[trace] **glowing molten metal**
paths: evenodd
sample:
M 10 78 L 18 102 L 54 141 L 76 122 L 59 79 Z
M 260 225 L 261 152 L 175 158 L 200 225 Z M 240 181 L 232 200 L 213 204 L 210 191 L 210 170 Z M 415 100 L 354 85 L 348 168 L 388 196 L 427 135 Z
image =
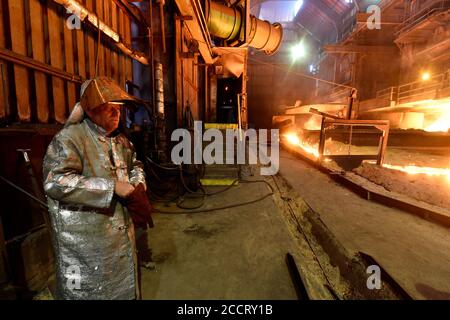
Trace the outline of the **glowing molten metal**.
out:
M 319 153 L 317 149 L 306 145 L 301 141 L 297 135 L 298 134 L 292 133 L 288 133 L 290 134 L 285 134 L 284 136 L 289 144 L 302 148 L 304 151 L 312 155 L 317 158 L 319 157 Z
M 425 174 L 431 176 L 446 176 L 450 181 L 450 169 L 440 168 L 423 167 L 417 166 L 404 166 L 394 165 L 384 164 L 383 167 L 390 169 L 397 170 L 405 172 L 409 174 Z

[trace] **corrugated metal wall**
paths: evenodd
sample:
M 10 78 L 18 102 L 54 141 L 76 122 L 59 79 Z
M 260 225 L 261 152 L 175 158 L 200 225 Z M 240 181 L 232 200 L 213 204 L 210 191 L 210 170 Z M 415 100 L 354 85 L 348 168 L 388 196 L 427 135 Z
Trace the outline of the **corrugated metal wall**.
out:
M 63 7 L 51 0 L 0 0 L 0 123 L 18 122 L 23 123 L 64 123 L 71 109 L 79 98 L 79 86 L 84 79 L 94 76 L 98 33 L 82 24 L 80 29 L 69 29 L 66 23 L 71 14 Z M 94 13 L 120 35 L 122 41 L 131 48 L 131 20 L 127 13 L 112 0 L 79 0 L 85 7 Z M 101 42 L 98 74 L 112 77 L 124 88 L 127 80 L 132 80 L 132 60 L 103 38 Z M 36 61 L 53 67 L 59 77 L 21 63 L 2 60 L 2 53 L 12 53 L 20 60 Z

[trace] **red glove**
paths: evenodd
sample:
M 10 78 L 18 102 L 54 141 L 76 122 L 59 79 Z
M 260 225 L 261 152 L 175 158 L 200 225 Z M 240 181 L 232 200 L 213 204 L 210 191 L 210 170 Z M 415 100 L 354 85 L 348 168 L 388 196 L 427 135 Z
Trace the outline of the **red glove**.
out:
M 147 226 L 153 227 L 153 221 L 151 215 L 153 211 L 153 207 L 150 202 L 148 198 L 143 184 L 139 184 L 129 196 L 125 199 L 124 204 L 127 208 L 131 215 L 132 220 L 135 226 L 143 228 L 147 228 Z

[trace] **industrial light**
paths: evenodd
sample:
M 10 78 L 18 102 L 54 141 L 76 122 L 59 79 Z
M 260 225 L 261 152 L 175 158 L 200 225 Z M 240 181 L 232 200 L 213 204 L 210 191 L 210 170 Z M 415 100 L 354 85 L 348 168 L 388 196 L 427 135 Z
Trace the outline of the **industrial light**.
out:
M 294 62 L 301 58 L 305 57 L 306 53 L 306 50 L 303 41 L 302 41 L 297 44 L 291 47 L 291 57 Z
M 317 74 L 318 70 L 316 66 L 313 64 L 312 63 L 309 67 L 309 72 L 312 74 Z
M 427 81 L 431 79 L 431 76 L 429 72 L 426 72 L 422 74 L 422 79 L 423 81 Z

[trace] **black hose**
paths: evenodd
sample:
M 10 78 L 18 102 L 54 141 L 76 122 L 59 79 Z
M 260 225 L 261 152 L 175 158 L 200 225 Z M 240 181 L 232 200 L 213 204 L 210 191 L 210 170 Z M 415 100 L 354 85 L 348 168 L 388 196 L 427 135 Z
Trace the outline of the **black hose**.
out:
M 155 166 L 163 170 L 170 171 L 178 171 L 179 169 L 179 167 L 174 165 L 171 167 L 163 166 L 153 161 L 150 157 L 146 157 L 147 161 L 154 165 Z
M 159 202 L 170 202 L 176 200 L 176 206 L 181 209 L 189 211 L 167 211 L 155 209 L 155 212 L 166 214 L 186 214 L 208 212 L 228 209 L 251 204 L 261 201 L 273 195 L 274 191 L 271 185 L 266 180 L 257 180 L 251 181 L 235 179 L 232 184 L 221 190 L 213 192 L 207 192 L 200 181 L 197 186 L 198 190 L 193 190 L 186 182 L 183 167 L 182 165 L 174 166 L 161 165 L 155 162 L 148 157 L 147 158 L 148 162 L 152 165 L 164 171 L 173 172 L 178 170 L 178 177 L 181 184 L 186 193 L 175 196 L 171 201 L 167 201 L 170 199 L 158 199 Z M 221 207 L 197 210 L 205 204 L 206 197 L 213 196 L 226 192 L 236 186 L 239 182 L 244 183 L 263 183 L 267 184 L 271 192 L 263 196 L 253 200 Z M 202 198 L 199 204 L 192 206 L 187 206 L 183 203 L 188 199 L 194 199 L 196 198 Z M 199 170 L 196 165 L 197 177 L 204 175 L 204 166 L 203 164 Z M 156 177 L 159 182 L 164 183 L 164 182 L 152 168 L 150 168 L 151 173 Z M 149 187 L 149 191 L 154 194 L 156 193 Z
M 273 187 L 266 181 L 264 180 L 253 180 L 255 181 L 240 180 L 241 183 L 264 183 L 269 186 L 271 192 L 263 196 L 253 200 L 234 204 L 229 205 L 221 207 L 209 208 L 199 210 L 181 211 L 166 211 L 158 209 L 155 209 L 155 212 L 163 214 L 185 214 L 202 213 L 216 211 L 224 210 L 234 208 L 248 205 L 256 203 L 261 201 L 273 195 L 274 193 Z

